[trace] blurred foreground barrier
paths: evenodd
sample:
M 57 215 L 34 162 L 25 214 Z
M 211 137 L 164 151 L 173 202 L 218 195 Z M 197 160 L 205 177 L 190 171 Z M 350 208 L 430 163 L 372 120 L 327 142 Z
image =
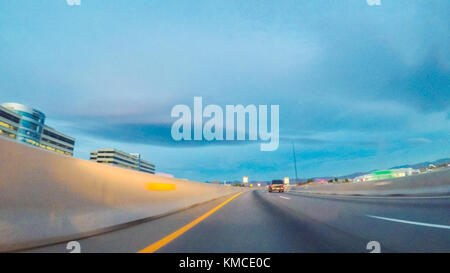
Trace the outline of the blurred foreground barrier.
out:
M 303 193 L 326 194 L 343 195 L 359 195 L 382 196 L 404 195 L 408 195 L 412 196 L 417 195 L 425 196 L 432 195 L 450 195 L 450 169 L 444 169 L 444 170 L 387 180 L 347 183 L 316 185 L 311 186 L 307 185 L 301 186 L 292 186 L 289 191 Z
M 160 216 L 227 195 L 241 190 L 233 187 L 195 182 L 163 177 L 60 155 L 6 139 L 0 138 L 0 252 L 15 250 L 70 240 L 103 232 L 145 219 Z

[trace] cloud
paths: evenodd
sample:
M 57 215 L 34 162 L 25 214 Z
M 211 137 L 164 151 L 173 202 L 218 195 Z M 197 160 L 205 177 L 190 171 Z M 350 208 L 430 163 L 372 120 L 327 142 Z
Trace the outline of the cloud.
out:
M 328 145 L 329 146 L 355 145 L 358 146 L 373 146 L 378 144 L 378 141 L 364 140 L 351 140 L 347 136 L 348 140 L 330 139 L 317 138 L 295 137 L 280 137 L 280 143 L 291 143 L 298 144 L 306 146 L 319 146 L 323 147 Z M 352 134 L 349 131 L 348 134 Z
M 114 141 L 138 144 L 144 144 L 161 146 L 182 148 L 187 147 L 194 147 L 216 145 L 242 145 L 258 143 L 254 141 L 209 141 L 205 140 L 197 141 L 187 141 L 183 140 L 179 141 L 174 140 L 171 135 L 171 128 L 172 124 L 160 123 L 161 124 L 139 123 L 92 123 L 87 126 L 80 127 L 80 130 L 86 134 Z
M 428 144 L 433 142 L 429 139 L 425 138 L 411 138 L 406 141 L 410 142 L 412 144 Z
M 409 104 L 415 107 L 419 110 L 426 113 L 444 111 L 450 108 L 450 72 L 441 66 L 437 56 L 433 54 L 430 54 L 423 62 L 413 69 L 401 75 L 395 75 L 396 77 L 392 82 L 392 83 L 386 86 L 386 90 L 391 90 L 388 92 L 383 92 L 383 96 L 397 101 L 401 101 L 406 104 Z
M 292 140 L 301 154 L 306 174 L 359 171 L 351 168 L 373 169 L 396 158 L 399 162 L 413 158 L 418 161 L 425 156 L 432 158 L 445 152 L 450 127 L 449 98 L 450 43 L 448 19 L 449 1 L 389 1 L 376 9 L 361 1 L 351 4 L 341 1 L 198 1 L 191 3 L 176 1 L 94 1 L 80 9 L 71 9 L 62 4 L 18 0 L 5 2 L 0 25 L 0 79 L 1 101 L 17 101 L 41 109 L 48 117 L 66 121 L 68 130 L 83 143 L 84 134 L 93 142 L 89 149 L 99 146 L 96 139 L 131 150 L 148 150 L 149 157 L 166 158 L 165 166 L 171 166 L 179 154 L 178 147 L 183 147 L 184 157 L 189 153 L 189 166 L 178 163 L 178 170 L 188 176 L 207 177 L 215 174 L 234 175 L 239 168 L 251 168 L 255 174 L 282 175 Z M 171 126 L 170 109 L 177 104 L 192 105 L 194 96 L 204 96 L 204 104 L 216 104 L 223 107 L 227 104 L 280 104 L 280 147 L 279 152 L 261 155 L 258 151 L 251 155 L 242 152 L 251 150 L 256 142 L 174 141 L 170 133 Z

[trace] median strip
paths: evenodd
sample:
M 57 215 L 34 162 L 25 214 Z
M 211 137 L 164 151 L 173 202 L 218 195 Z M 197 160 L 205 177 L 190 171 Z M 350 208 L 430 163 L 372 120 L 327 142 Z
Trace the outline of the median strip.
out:
M 170 234 L 149 246 L 144 249 L 141 250 L 137 253 L 152 253 L 169 243 L 202 221 L 218 210 L 222 207 L 241 194 L 243 193 L 241 192 L 234 195 L 213 209 L 201 216 L 185 226 Z

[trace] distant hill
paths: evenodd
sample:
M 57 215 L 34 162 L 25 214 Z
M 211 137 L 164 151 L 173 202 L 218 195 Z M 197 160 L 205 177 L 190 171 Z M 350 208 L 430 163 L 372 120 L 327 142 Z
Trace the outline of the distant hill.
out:
M 364 175 L 370 173 L 377 171 L 377 169 L 373 169 L 375 170 L 371 170 L 366 172 L 358 172 L 342 176 L 338 177 L 339 178 L 350 178 L 352 179 L 356 177 Z
M 445 163 L 448 162 L 450 162 L 450 158 L 444 158 L 435 161 L 429 162 L 428 161 L 415 164 L 409 165 L 409 164 L 393 167 L 389 169 L 404 168 L 411 168 L 418 169 L 427 167 L 431 164 L 435 164 L 433 165 Z
M 413 164 L 409 164 L 401 165 L 389 168 L 389 169 L 406 168 L 410 168 L 419 169 L 427 167 L 431 164 L 435 164 L 434 165 L 450 162 L 450 158 L 444 158 L 433 161 L 429 161 Z M 364 172 L 356 172 L 351 174 L 340 176 L 336 177 L 340 179 L 350 178 L 352 179 L 356 177 L 377 171 L 379 170 L 377 169 L 376 169 Z M 305 182 L 309 179 L 322 180 L 328 181 L 332 179 L 334 179 L 335 178 L 331 176 L 328 176 L 324 177 L 303 178 L 299 178 L 299 181 Z M 253 184 L 260 183 L 264 186 L 271 183 L 269 182 L 271 181 L 252 181 Z M 291 179 L 291 184 L 295 184 L 296 183 L 294 179 Z
M 390 169 L 406 168 L 410 168 L 419 169 L 427 167 L 431 164 L 435 164 L 434 165 L 443 163 L 450 162 L 450 158 L 444 158 L 433 161 L 427 161 L 419 163 L 413 164 L 409 164 L 401 165 L 389 168 Z M 338 178 L 353 178 L 376 171 L 378 170 L 370 170 L 372 171 L 362 172 L 358 172 L 347 175 L 341 176 Z

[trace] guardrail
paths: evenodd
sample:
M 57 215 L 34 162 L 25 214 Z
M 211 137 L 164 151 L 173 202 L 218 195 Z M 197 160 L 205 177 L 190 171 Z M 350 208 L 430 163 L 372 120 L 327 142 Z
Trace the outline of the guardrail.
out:
M 158 217 L 227 195 L 242 190 L 237 188 L 162 177 L 61 155 L 0 137 L 0 252 L 11 251 L 70 240 L 93 235 L 133 223 Z
M 293 192 L 319 194 L 344 195 L 357 195 L 380 196 L 407 195 L 413 196 L 416 195 L 421 195 L 425 196 L 430 195 L 450 195 L 450 168 L 438 171 L 408 176 L 394 179 L 363 182 L 357 182 L 333 184 L 333 183 L 321 185 L 314 185 L 294 186 L 289 190 Z

